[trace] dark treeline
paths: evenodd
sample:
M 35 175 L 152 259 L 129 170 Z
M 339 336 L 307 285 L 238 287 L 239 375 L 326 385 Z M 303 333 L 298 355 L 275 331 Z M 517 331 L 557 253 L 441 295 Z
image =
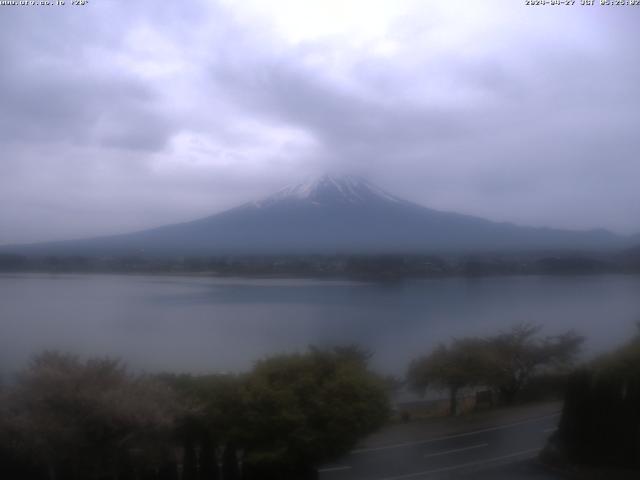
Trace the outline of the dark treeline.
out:
M 346 452 L 362 437 L 380 426 L 387 418 L 389 411 L 388 394 L 385 382 L 367 369 L 367 353 L 353 347 L 313 350 L 303 354 L 279 355 L 258 362 L 251 372 L 241 375 L 133 375 L 119 362 L 108 359 L 80 360 L 74 356 L 51 352 L 38 355 L 12 385 L 2 390 L 0 406 L 0 478 L 25 480 L 136 479 L 206 480 L 221 479 L 302 479 L 315 477 L 318 465 Z
M 556 274 L 640 273 L 640 256 L 634 249 L 623 253 L 605 254 L 567 252 L 550 252 L 519 254 L 432 255 L 229 255 L 206 257 L 153 257 L 138 255 L 110 257 L 50 255 L 34 255 L 0 254 L 0 272 L 51 272 L 56 273 L 75 272 L 150 273 L 188 273 L 227 276 L 232 275 L 323 277 L 345 277 L 365 279 L 391 279 L 409 277 Z
M 390 390 L 398 386 L 368 370 L 369 354 L 356 347 L 337 347 L 330 349 L 310 349 L 307 353 L 274 356 L 258 362 L 249 373 L 233 375 L 178 375 L 174 374 L 132 375 L 121 362 L 107 358 L 82 360 L 69 354 L 48 351 L 33 358 L 28 367 L 0 392 L 0 477 L 32 480 L 116 479 L 120 480 L 311 479 L 317 476 L 317 467 L 348 452 L 359 439 L 383 425 L 390 415 Z M 555 379 L 554 387 L 563 382 L 583 339 L 571 332 L 553 337 L 542 337 L 538 328 L 524 324 L 492 337 L 455 339 L 411 363 L 406 379 L 411 387 L 422 391 L 426 388 L 446 389 L 450 393 L 452 414 L 457 413 L 456 401 L 459 391 L 467 387 L 491 388 L 498 402 L 512 403 L 540 380 Z
M 14 381 L 6 382 L 0 391 L 0 478 L 32 480 L 108 479 L 113 480 L 301 480 L 317 478 L 317 467 L 346 454 L 360 439 L 383 425 L 390 417 L 390 392 L 398 385 L 373 373 L 368 366 L 369 354 L 354 346 L 310 350 L 305 353 L 272 356 L 256 363 L 251 371 L 241 374 L 187 375 L 168 374 L 142 375 L 130 373 L 121 362 L 107 358 L 83 360 L 68 354 L 49 351 L 36 356 Z M 421 392 L 431 388 L 449 393 L 450 414 L 459 414 L 457 400 L 463 389 L 491 394 L 491 404 L 510 404 L 521 401 L 566 397 L 561 423 L 545 455 L 553 461 L 640 468 L 640 335 L 618 351 L 576 369 L 575 362 L 584 339 L 571 331 L 546 337 L 537 326 L 522 324 L 492 336 L 455 338 L 411 362 L 405 379 L 409 387 Z
M 634 470 L 635 474 L 629 474 L 628 478 L 638 478 L 637 471 L 640 467 L 640 332 L 627 345 L 590 363 L 575 371 L 569 379 L 566 398 L 558 431 L 551 440 L 544 455 L 548 461 L 563 467 L 570 465 L 584 465 L 602 468 L 621 468 Z M 612 474 L 603 473 L 600 478 L 613 478 Z

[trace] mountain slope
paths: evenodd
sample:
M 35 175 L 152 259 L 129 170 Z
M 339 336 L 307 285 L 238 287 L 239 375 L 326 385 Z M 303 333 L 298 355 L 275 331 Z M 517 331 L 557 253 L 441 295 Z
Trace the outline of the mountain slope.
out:
M 394 196 L 357 177 L 335 177 L 326 175 L 314 181 L 286 188 L 267 198 L 192 222 L 171 225 L 130 234 L 81 240 L 12 247 L 12 251 L 23 253 L 47 253 L 89 255 L 125 255 L 129 254 L 174 255 L 320 253 L 451 252 L 501 250 L 568 249 L 600 249 L 624 245 L 625 239 L 603 230 L 577 231 L 525 227 L 493 222 L 475 217 L 429 209 Z

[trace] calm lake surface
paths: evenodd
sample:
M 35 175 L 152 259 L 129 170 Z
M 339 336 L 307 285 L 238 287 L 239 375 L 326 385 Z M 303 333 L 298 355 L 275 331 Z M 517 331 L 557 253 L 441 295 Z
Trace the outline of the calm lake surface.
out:
M 24 274 L 0 276 L 0 371 L 7 373 L 23 366 L 32 353 L 46 349 L 58 349 L 84 355 L 117 355 L 139 369 L 202 372 L 247 370 L 255 360 L 272 353 L 305 349 L 308 344 L 323 345 L 358 343 L 374 352 L 373 365 L 380 372 L 402 374 L 411 358 L 454 336 L 492 334 L 519 322 L 532 322 L 544 325 L 546 333 L 553 334 L 572 328 L 587 336 L 587 349 L 590 354 L 618 345 L 635 332 L 635 322 L 640 320 L 640 276 L 523 277 L 461 278 L 409 280 L 390 284 L 363 283 L 343 281 L 102 275 L 64 275 Z

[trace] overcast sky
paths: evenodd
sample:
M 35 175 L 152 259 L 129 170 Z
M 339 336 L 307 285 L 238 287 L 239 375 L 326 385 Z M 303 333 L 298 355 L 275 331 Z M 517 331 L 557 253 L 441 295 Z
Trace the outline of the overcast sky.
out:
M 313 174 L 343 172 L 361 174 L 395 194 L 432 207 L 524 224 L 576 228 L 604 227 L 621 232 L 640 232 L 640 7 L 525 6 L 523 1 L 282 0 L 196 1 L 181 2 L 91 0 L 86 7 L 0 6 L 0 244 L 122 232 L 197 218 L 264 195 Z

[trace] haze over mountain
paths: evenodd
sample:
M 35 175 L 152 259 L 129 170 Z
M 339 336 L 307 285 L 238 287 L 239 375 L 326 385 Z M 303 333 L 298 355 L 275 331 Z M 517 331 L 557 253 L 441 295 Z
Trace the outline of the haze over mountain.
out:
M 517 251 L 551 249 L 602 249 L 625 245 L 631 240 L 604 230 L 577 231 L 527 227 L 506 223 L 498 223 L 480 218 L 426 208 L 386 192 L 358 177 L 326 175 L 312 181 L 287 187 L 268 197 L 199 220 L 127 234 L 89 239 L 5 247 L 4 251 L 37 254 L 110 255 L 188 255 L 245 254 L 366 253 L 448 253 L 478 251 Z

